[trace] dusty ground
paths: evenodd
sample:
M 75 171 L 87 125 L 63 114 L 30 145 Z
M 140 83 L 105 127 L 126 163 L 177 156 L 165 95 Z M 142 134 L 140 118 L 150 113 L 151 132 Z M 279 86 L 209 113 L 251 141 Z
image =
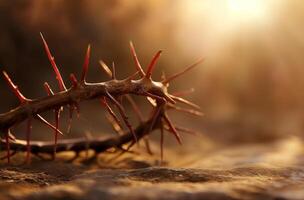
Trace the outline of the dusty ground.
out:
M 175 150 L 170 149 L 166 151 L 167 164 L 160 167 L 158 163 L 158 156 L 127 154 L 117 160 L 109 161 L 114 155 L 106 154 L 100 156 L 98 163 L 83 164 L 62 162 L 62 158 L 68 155 L 63 155 L 56 161 L 41 161 L 34 159 L 32 165 L 21 165 L 17 163 L 10 166 L 2 163 L 0 170 L 0 199 L 66 199 L 158 199 L 188 199 L 210 199 L 214 200 L 237 199 L 275 199 L 279 200 L 288 199 L 304 199 L 304 159 L 303 143 L 297 138 L 291 138 L 270 144 L 257 144 L 233 146 L 226 146 L 214 148 L 211 144 L 203 147 L 203 143 L 197 143 L 188 148 L 179 148 Z M 21 160 L 22 155 L 15 157 L 15 162 Z

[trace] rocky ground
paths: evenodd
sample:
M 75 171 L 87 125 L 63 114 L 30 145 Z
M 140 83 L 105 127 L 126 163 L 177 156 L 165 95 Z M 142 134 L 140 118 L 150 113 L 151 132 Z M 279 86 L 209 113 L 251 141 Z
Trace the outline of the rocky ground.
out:
M 127 153 L 115 161 L 112 154 L 102 154 L 97 162 L 83 164 L 64 162 L 63 160 L 68 154 L 62 155 L 55 161 L 40 161 L 35 158 L 30 166 L 18 163 L 25 156 L 17 155 L 14 159 L 14 163 L 9 166 L 5 163 L 1 163 L 0 174 L 0 199 L 27 199 L 31 200 L 40 199 L 84 199 L 88 200 L 99 199 L 158 199 L 188 199 L 220 200 L 231 199 L 275 199 L 279 200 L 288 199 L 298 200 L 304 198 L 304 157 L 303 144 L 299 138 L 291 138 L 268 144 L 249 144 L 215 147 L 209 143 L 203 147 L 202 143 L 195 144 L 188 148 L 182 148 L 166 149 L 166 164 L 159 166 L 158 155 L 148 156 L 143 153 L 139 155 Z

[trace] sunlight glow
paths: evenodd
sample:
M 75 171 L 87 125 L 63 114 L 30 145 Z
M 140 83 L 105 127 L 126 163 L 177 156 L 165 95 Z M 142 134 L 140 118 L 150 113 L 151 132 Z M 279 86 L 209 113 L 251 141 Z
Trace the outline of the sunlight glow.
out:
M 261 0 L 227 0 L 227 4 L 229 12 L 231 16 L 240 20 L 254 20 L 261 19 L 263 20 L 266 15 L 266 5 L 265 1 Z

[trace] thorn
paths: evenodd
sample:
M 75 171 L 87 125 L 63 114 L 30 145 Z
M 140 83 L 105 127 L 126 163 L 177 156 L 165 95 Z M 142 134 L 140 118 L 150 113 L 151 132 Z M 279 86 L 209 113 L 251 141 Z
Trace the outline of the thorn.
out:
M 88 160 L 89 158 L 90 143 L 90 142 L 92 139 L 92 134 L 89 132 L 85 132 L 86 146 L 85 155 L 85 159 Z
M 133 140 L 127 147 L 127 148 L 122 150 L 122 148 L 117 147 L 121 150 L 123 151 L 117 155 L 109 160 L 107 161 L 110 162 L 111 162 L 117 159 L 123 155 L 124 153 L 129 152 L 131 151 L 129 151 L 131 148 L 135 143 Z
M 153 152 L 151 148 L 148 135 L 145 135 L 147 136 L 143 138 L 145 145 L 146 150 L 149 155 L 153 155 Z
M 200 135 L 198 134 L 200 133 L 193 130 L 182 127 L 175 126 L 176 130 L 180 131 L 181 132 L 186 133 L 196 136 Z M 172 130 L 167 126 L 165 126 L 164 129 L 170 132 Z
M 128 118 L 122 105 L 107 91 L 106 92 L 107 95 L 110 99 L 117 107 L 124 122 L 132 134 L 136 143 L 138 142 L 137 137 L 135 133 L 131 124 L 129 123 Z
M 7 130 L 5 136 L 6 147 L 7 155 L 6 154 L 7 158 L 7 163 L 10 164 L 10 155 L 11 157 L 10 151 L 10 147 L 9 134 L 9 130 Z
M 192 64 L 182 71 L 175 74 L 168 78 L 163 81 L 162 80 L 163 84 L 166 84 L 170 82 L 180 76 L 184 74 L 192 69 L 201 63 L 206 59 L 204 58 L 200 58 L 198 61 Z
M 162 73 L 161 78 L 163 82 L 166 78 L 166 75 L 164 71 L 162 71 Z
M 83 67 L 82 75 L 81 78 L 81 82 L 84 83 L 85 83 L 86 76 L 88 71 L 89 66 L 89 62 L 91 49 L 90 44 L 89 44 L 87 48 L 87 49 L 84 62 Z
M 77 118 L 80 118 L 80 107 L 79 103 L 74 103 L 75 109 L 77 113 Z
M 59 120 L 60 116 L 60 112 L 57 108 L 55 111 L 55 127 L 56 129 L 54 135 L 54 144 L 53 155 L 53 159 L 57 158 L 56 157 L 57 146 L 58 136 Z
M 29 117 L 27 123 L 26 141 L 27 150 L 26 157 L 26 162 L 28 165 L 31 161 L 31 148 L 30 141 L 32 126 L 32 117 Z
M 201 117 L 205 115 L 201 112 L 196 110 L 188 109 L 172 105 L 168 105 L 168 107 L 174 109 L 174 110 L 182 112 L 191 114 L 197 116 Z
M 115 80 L 116 80 L 116 75 L 115 64 L 113 60 L 112 65 L 112 79 Z
M 134 79 L 139 72 L 138 71 L 134 73 L 125 79 L 126 81 L 130 81 L 133 80 L 133 77 Z
M 20 103 L 25 103 L 27 100 L 22 94 L 18 88 L 18 86 L 13 83 L 8 74 L 4 71 L 3 70 L 3 74 L 6 81 L 9 86 L 14 93 L 17 98 L 19 99 Z
M 160 140 L 160 149 L 161 159 L 161 163 L 160 163 L 162 166 L 163 162 L 163 154 L 164 150 L 163 152 L 164 140 L 164 134 L 163 125 L 161 125 L 160 130 L 161 135 Z
M 169 96 L 171 95 L 167 95 L 165 92 L 164 94 L 164 98 L 171 103 L 174 104 L 176 103 L 174 99 Z
M 156 64 L 156 63 L 160 56 L 162 52 L 161 50 L 157 52 L 154 56 L 149 65 L 147 69 L 146 75 L 147 76 L 145 77 L 150 79 Z
M 55 127 L 42 117 L 41 115 L 37 114 L 36 117 L 39 121 L 46 125 L 50 128 L 54 130 L 55 132 L 57 130 L 59 134 L 63 135 L 63 133 L 59 130 L 55 128 L 57 127 Z
M 170 96 L 171 98 L 178 102 L 182 103 L 191 107 L 195 109 L 201 110 L 200 106 L 197 105 L 187 100 L 180 97 L 175 96 L 171 95 Z
M 115 121 L 119 126 L 122 130 L 122 126 L 123 127 L 119 119 L 115 113 L 112 109 L 107 102 L 105 97 L 104 97 L 100 99 L 103 106 L 104 105 L 107 109 L 108 113 L 112 116 Z
M 182 144 L 180 137 L 177 131 L 169 118 L 165 113 L 164 115 L 164 119 L 167 124 L 169 127 L 171 132 L 173 133 L 177 140 L 180 145 Z
M 150 104 L 154 107 L 158 106 L 157 105 L 157 103 L 155 99 L 150 97 L 151 96 L 148 96 L 146 97 Z
M 145 75 L 144 70 L 143 72 L 143 68 L 142 68 L 137 56 L 134 46 L 131 40 L 130 42 L 130 48 L 132 55 L 132 56 L 134 60 L 137 71 L 139 71 L 141 77 L 144 77 Z
M 54 143 L 54 148 L 53 159 L 55 159 L 56 155 L 57 144 L 58 136 L 59 121 L 60 115 L 60 108 L 56 108 L 55 110 L 54 108 L 55 120 L 55 126 Z M 44 83 L 45 88 L 46 92 L 47 90 L 48 96 L 54 95 L 54 93 L 47 82 Z
M 58 82 L 58 84 L 60 91 L 65 91 L 66 89 L 66 87 L 63 80 L 59 70 L 55 62 L 55 60 L 50 51 L 47 43 L 45 39 L 44 38 L 42 33 L 40 33 L 41 38 L 42 38 L 45 50 L 49 60 L 52 66 L 56 76 L 56 78 Z
M 69 107 L 69 117 L 68 124 L 67 133 L 70 133 L 71 131 L 71 125 L 72 127 L 71 123 L 72 125 L 73 115 L 74 109 L 75 109 L 73 104 L 70 104 Z
M 0 158 L 0 160 L 3 160 L 8 158 L 8 156 L 10 157 L 14 156 L 17 152 L 18 151 L 14 151 L 8 155 L 3 156 L 3 157 Z
M 199 132 L 186 128 L 177 126 L 175 126 L 176 130 L 180 131 L 181 132 L 187 133 L 192 135 L 199 136 Z
M 131 105 L 135 113 L 138 118 L 139 121 L 142 122 L 144 121 L 144 118 L 142 112 L 141 113 L 140 109 L 134 100 L 131 96 L 131 95 L 128 94 L 126 95 L 127 99 Z
M 51 88 L 47 82 L 45 82 L 44 85 L 46 91 L 48 95 L 49 96 L 55 95 L 54 94 L 54 93 Z
M 99 63 L 101 67 L 109 77 L 110 78 L 112 78 L 113 75 L 111 70 L 110 69 L 106 64 L 104 61 L 100 60 Z
M 107 113 L 106 117 L 108 121 L 111 125 L 115 132 L 119 135 L 123 135 L 124 133 L 124 132 L 121 128 L 121 127 L 117 122 L 112 115 L 108 114 Z
M 194 88 L 190 88 L 189 90 L 180 91 L 176 92 L 173 93 L 174 96 L 184 96 L 194 92 L 196 90 Z
M 13 141 L 16 141 L 16 137 L 12 134 L 11 134 L 10 130 L 8 134 L 9 134 L 9 139 Z
M 70 79 L 74 88 L 76 88 L 78 86 L 78 82 L 76 77 L 72 72 L 70 75 Z
M 142 93 L 146 96 L 156 100 L 162 101 L 162 102 L 166 100 L 162 97 L 148 92 L 147 92 Z
M 173 104 L 177 103 L 168 95 L 167 94 L 163 94 L 163 97 L 147 92 L 144 92 L 145 95 L 149 97 L 163 102 L 166 101 L 164 102 L 168 101 Z M 150 100 L 149 100 L 152 105 L 154 105 L 153 102 L 152 104 Z
M 152 130 L 158 118 L 160 114 L 160 112 L 163 108 L 163 106 L 160 106 L 155 108 L 156 109 L 154 113 L 152 118 L 151 125 L 150 124 L 148 132 L 149 134 Z

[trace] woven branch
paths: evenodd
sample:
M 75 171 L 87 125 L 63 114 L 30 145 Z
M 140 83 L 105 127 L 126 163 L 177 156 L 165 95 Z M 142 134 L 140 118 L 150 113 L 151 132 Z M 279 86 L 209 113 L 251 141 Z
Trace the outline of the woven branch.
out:
M 144 136 L 148 134 L 157 128 L 166 129 L 172 133 L 180 144 L 181 142 L 178 130 L 190 130 L 183 128 L 176 129 L 165 111 L 172 109 L 200 116 L 199 107 L 193 103 L 182 98 L 168 93 L 169 82 L 201 63 L 203 59 L 199 60 L 185 69 L 185 70 L 159 82 L 153 81 L 151 77 L 161 53 L 161 51 L 157 52 L 148 66 L 146 74 L 140 64 L 132 42 L 130 42 L 130 49 L 135 62 L 136 72 L 125 79 L 121 80 L 116 79 L 114 62 L 112 70 L 101 60 L 100 65 L 111 79 L 110 81 L 95 83 L 86 83 L 86 76 L 88 71 L 91 46 L 89 45 L 86 52 L 80 81 L 77 80 L 74 74 L 70 74 L 71 85 L 68 90 L 64 82 L 46 41 L 41 34 L 45 50 L 55 74 L 60 92 L 54 93 L 50 86 L 46 82 L 44 85 L 48 96 L 34 100 L 25 98 L 6 72 L 3 72 L 4 77 L 13 92 L 20 102 L 18 107 L 0 115 L 0 129 L 1 135 L 0 146 L 2 150 L 6 148 L 7 154 L 5 157 L 9 163 L 11 156 L 18 151 L 23 151 L 27 152 L 26 162 L 30 162 L 30 154 L 36 154 L 43 153 L 52 154 L 55 159 L 56 152 L 69 151 L 73 151 L 77 153 L 84 150 L 91 149 L 98 153 L 105 151 L 110 148 L 122 148 L 123 145 L 131 142 L 131 146 Z M 112 125 L 122 129 L 122 125 L 115 113 L 107 102 L 107 100 L 117 107 L 120 115 L 129 131 L 122 135 L 108 139 L 95 138 L 90 140 L 86 139 L 80 139 L 58 140 L 58 134 L 63 134 L 59 129 L 59 123 L 60 113 L 65 106 L 69 108 L 70 115 L 69 124 L 72 120 L 73 111 L 76 110 L 79 114 L 79 103 L 86 100 L 99 99 L 106 108 L 112 118 Z M 45 124 L 50 128 L 54 130 L 55 136 L 54 142 L 32 141 L 30 140 L 32 125 L 32 119 L 36 119 Z M 131 94 L 143 96 L 147 97 L 150 103 L 154 106 L 152 114 L 147 121 L 144 121 L 143 116 L 136 104 L 132 99 Z M 135 130 L 129 122 L 123 106 L 119 100 L 122 96 L 126 96 L 140 120 L 140 124 Z M 11 133 L 10 129 L 17 124 L 27 120 L 27 125 L 26 140 L 20 140 L 15 138 Z M 42 112 L 54 110 L 55 116 L 55 125 L 51 124 L 41 116 Z M 175 106 L 176 101 L 189 106 L 193 108 L 191 109 Z M 163 138 L 161 141 L 161 150 L 163 147 Z M 145 140 L 147 147 L 149 147 L 148 140 Z M 136 79 L 139 74 L 140 78 Z M 68 128 L 70 131 L 70 124 Z

